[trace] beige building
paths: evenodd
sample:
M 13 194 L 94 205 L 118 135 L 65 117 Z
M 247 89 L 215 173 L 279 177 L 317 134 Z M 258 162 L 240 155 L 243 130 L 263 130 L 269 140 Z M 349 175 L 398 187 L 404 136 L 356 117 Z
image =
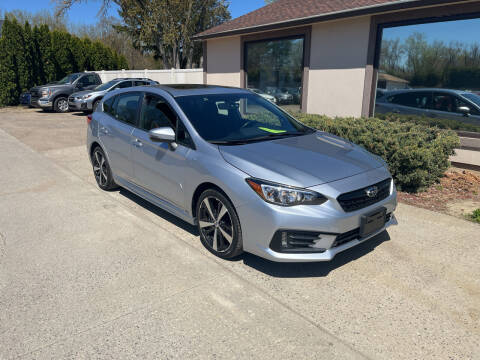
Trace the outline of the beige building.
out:
M 323 114 L 331 116 L 368 116 L 373 114 L 375 92 L 378 74 L 377 67 L 383 28 L 401 25 L 480 17 L 480 1 L 421 0 L 278 0 L 257 10 L 196 35 L 195 39 L 204 41 L 204 83 L 211 84 L 255 88 L 276 97 L 278 103 L 298 108 L 303 112 Z

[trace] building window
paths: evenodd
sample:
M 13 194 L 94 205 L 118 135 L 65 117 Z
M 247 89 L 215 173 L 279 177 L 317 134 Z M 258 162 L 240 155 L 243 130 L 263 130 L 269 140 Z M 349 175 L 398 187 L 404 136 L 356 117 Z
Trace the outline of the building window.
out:
M 267 99 L 275 102 L 279 105 L 294 111 L 300 110 L 302 90 L 303 56 L 304 50 L 304 36 L 300 37 L 262 41 L 249 42 L 245 43 L 245 57 L 246 87 L 251 89 Z

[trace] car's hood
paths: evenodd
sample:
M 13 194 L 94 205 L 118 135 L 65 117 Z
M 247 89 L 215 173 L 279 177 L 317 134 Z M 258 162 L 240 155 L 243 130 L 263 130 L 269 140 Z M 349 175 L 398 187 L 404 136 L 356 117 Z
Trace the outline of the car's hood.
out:
M 321 132 L 317 132 L 308 135 L 267 141 L 235 146 L 219 146 L 220 151 L 227 162 L 253 177 L 293 186 L 304 187 L 309 187 L 330 182 L 348 177 L 384 166 L 383 162 L 360 147 L 333 135 Z
M 73 87 L 73 85 L 71 84 L 59 84 L 51 83 L 53 84 L 42 85 L 31 88 L 30 92 L 31 91 L 39 91 L 47 88 L 52 89 L 64 88 Z
M 85 91 L 81 91 L 73 93 L 71 96 L 80 97 L 84 95 L 85 95 L 89 94 L 93 92 L 92 90 L 83 90 Z

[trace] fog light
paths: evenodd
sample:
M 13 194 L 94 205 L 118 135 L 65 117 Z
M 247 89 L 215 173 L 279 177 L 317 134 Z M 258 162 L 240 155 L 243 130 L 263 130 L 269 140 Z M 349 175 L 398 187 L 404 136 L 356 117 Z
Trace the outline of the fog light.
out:
M 276 232 L 270 244 L 271 249 L 278 252 L 291 253 L 305 253 L 324 252 L 331 247 L 337 235 L 333 234 L 324 234 L 317 232 L 298 231 L 288 230 L 282 230 Z

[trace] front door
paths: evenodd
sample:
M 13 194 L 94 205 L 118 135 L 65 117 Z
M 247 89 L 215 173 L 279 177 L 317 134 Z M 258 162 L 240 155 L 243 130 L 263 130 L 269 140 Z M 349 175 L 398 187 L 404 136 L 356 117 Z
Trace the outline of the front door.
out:
M 165 100 L 161 96 L 152 94 L 146 93 L 143 99 L 139 120 L 139 128 L 134 129 L 132 136 L 132 154 L 135 182 L 149 192 L 181 209 L 185 210 L 185 201 L 183 187 L 185 179 L 184 175 L 188 154 L 192 151 L 190 147 L 186 146 L 180 143 L 174 150 L 168 143 L 160 143 L 150 140 L 148 133 L 151 129 L 162 127 L 171 127 L 176 130 L 178 119 L 175 113 Z

